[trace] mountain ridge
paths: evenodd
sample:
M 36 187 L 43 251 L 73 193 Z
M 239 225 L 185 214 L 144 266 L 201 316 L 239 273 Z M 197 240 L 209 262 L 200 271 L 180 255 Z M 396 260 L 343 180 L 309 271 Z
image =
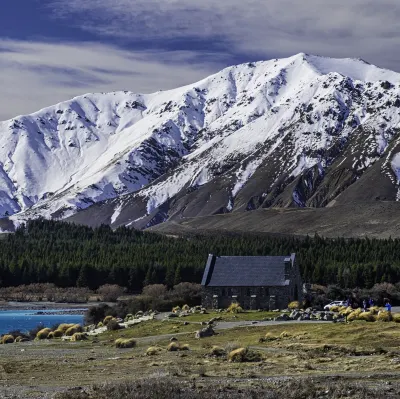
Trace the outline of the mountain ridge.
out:
M 399 200 L 398 184 L 400 173 L 400 74 L 354 59 L 334 59 L 301 53 L 292 57 L 245 64 L 229 67 L 194 84 L 172 90 L 150 94 L 136 94 L 129 92 L 84 95 L 27 116 L 0 123 L 0 135 L 9 145 L 0 147 L 0 216 L 10 216 L 15 223 L 34 217 L 64 218 L 84 222 L 86 209 L 89 218 L 97 217 L 95 210 L 100 207 L 107 216 L 101 219 L 115 227 L 122 225 L 145 228 L 165 221 L 273 207 L 331 207 L 351 200 L 360 201 L 370 191 L 374 193 L 371 200 Z M 357 191 L 363 183 L 366 189 Z

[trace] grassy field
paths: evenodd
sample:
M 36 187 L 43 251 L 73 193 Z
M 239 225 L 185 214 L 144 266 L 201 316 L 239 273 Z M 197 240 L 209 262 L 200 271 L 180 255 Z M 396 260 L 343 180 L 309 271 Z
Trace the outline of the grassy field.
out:
M 145 378 L 159 378 L 167 376 L 188 381 L 195 379 L 205 386 L 218 382 L 251 384 L 256 381 L 285 377 L 296 378 L 338 376 L 373 385 L 387 380 L 396 386 L 400 377 L 400 325 L 393 323 L 377 323 L 356 322 L 347 324 L 337 323 L 284 323 L 268 327 L 248 326 L 218 331 L 216 336 L 195 340 L 194 331 L 200 328 L 198 322 L 204 320 L 199 316 L 207 316 L 208 321 L 214 314 L 191 316 L 183 319 L 167 321 L 148 321 L 123 330 L 108 332 L 83 342 L 62 342 L 57 340 L 0 345 L 0 398 L 3 392 L 18 392 L 19 397 L 39 398 L 46 393 L 76 387 L 83 387 L 108 381 L 121 381 Z M 238 347 L 245 347 L 261 356 L 258 362 L 229 362 L 226 357 L 210 357 L 211 348 L 216 345 L 228 350 Z M 173 334 L 181 344 L 189 344 L 190 351 L 167 352 L 166 348 Z M 126 349 L 116 349 L 114 342 L 118 338 L 137 338 L 136 348 Z M 156 355 L 146 356 L 148 346 L 156 346 L 160 348 Z M 270 341 L 259 342 L 267 333 Z M 183 321 L 190 321 L 189 325 L 183 325 Z M 237 317 L 249 317 L 249 313 Z

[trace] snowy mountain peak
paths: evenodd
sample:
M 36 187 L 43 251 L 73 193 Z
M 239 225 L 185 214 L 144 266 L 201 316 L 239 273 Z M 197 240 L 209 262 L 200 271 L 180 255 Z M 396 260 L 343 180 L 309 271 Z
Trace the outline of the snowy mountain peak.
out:
M 14 215 L 13 220 L 41 216 L 63 219 L 106 199 L 112 211 L 105 222 L 115 225 L 126 224 L 119 214 L 127 207 L 134 207 L 127 223 L 144 226 L 171 218 L 254 209 L 260 206 L 323 206 L 331 204 L 342 191 L 360 178 L 365 170 L 382 161 L 382 175 L 390 179 L 390 186 L 397 193 L 398 179 L 397 145 L 400 116 L 400 74 L 354 59 L 335 59 L 301 53 L 288 58 L 250 63 L 229 67 L 192 85 L 151 94 L 136 94 L 129 92 L 87 94 L 28 115 L 0 123 L 0 217 Z M 327 189 L 324 185 L 336 161 L 349 173 L 340 188 L 334 189 L 332 181 Z

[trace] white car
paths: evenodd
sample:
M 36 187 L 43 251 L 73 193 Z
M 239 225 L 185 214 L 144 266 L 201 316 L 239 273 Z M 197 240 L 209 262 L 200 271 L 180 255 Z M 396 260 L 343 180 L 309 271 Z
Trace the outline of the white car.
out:
M 334 307 L 339 306 L 337 307 L 347 306 L 347 301 L 334 301 L 324 306 L 324 310 L 328 311 L 332 308 L 330 307 Z

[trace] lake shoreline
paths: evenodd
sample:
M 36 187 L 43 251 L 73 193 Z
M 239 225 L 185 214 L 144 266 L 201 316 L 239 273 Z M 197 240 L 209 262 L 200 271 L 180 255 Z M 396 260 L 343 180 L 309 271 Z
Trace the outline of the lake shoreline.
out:
M 49 302 L 16 302 L 12 301 L 10 302 L 4 301 L 0 301 L 0 311 L 17 310 L 31 310 L 44 311 L 62 309 L 69 309 L 72 311 L 86 309 L 93 306 L 98 306 L 104 304 L 104 302 L 95 302 L 73 303 Z

